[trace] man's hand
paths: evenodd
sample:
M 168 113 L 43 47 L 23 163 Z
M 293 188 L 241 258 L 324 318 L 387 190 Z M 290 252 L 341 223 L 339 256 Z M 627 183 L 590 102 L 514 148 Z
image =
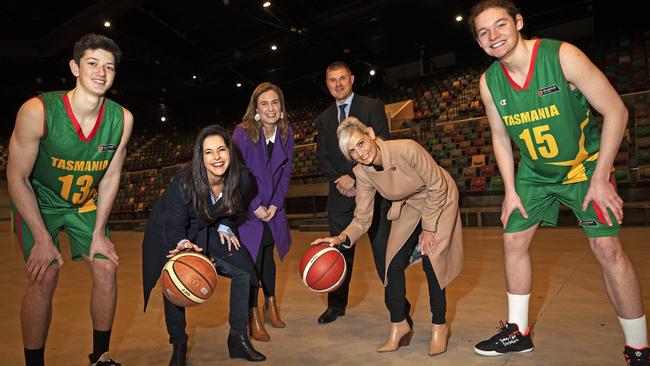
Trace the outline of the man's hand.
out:
M 115 250 L 113 243 L 103 234 L 94 234 L 90 247 L 89 258 L 91 262 L 95 260 L 95 254 L 101 254 L 105 256 L 116 266 L 118 265 L 119 258 Z
M 518 194 L 514 193 L 506 193 L 502 205 L 501 218 L 500 218 L 504 228 L 506 227 L 509 218 L 511 214 L 515 209 L 519 209 L 520 212 L 524 218 L 528 219 L 528 214 L 523 205 L 518 195 Z
M 354 189 L 355 185 L 355 180 L 348 175 L 344 175 L 337 178 L 334 182 L 336 185 L 337 190 L 343 195 L 350 197 L 354 196 L 354 191 L 350 191 Z
M 30 283 L 37 282 L 41 282 L 46 272 L 53 260 L 58 262 L 60 268 L 64 263 L 61 255 L 49 237 L 49 240 L 43 241 L 36 241 L 30 253 L 29 259 L 26 264 L 26 274 L 30 282 Z
M 582 205 L 582 210 L 586 211 L 590 202 L 592 203 L 600 209 L 607 225 L 612 226 L 612 222 L 608 211 L 611 211 L 619 224 L 622 224 L 623 214 L 623 200 L 617 193 L 612 184 L 607 181 L 601 180 L 595 180 L 593 178 Z
M 356 193 L 356 191 L 355 187 L 353 187 L 349 190 L 346 190 L 342 192 L 341 192 L 344 196 L 349 197 L 355 197 Z

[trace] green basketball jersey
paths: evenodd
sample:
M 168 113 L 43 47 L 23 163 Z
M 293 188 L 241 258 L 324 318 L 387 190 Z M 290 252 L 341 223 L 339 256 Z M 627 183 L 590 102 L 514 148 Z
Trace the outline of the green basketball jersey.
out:
M 499 61 L 494 62 L 486 71 L 486 81 L 495 105 L 508 132 L 521 151 L 521 158 L 517 173 L 517 179 L 533 184 L 566 184 L 589 180 L 594 171 L 599 152 L 600 136 L 586 98 L 577 90 L 572 90 L 564 76 L 559 59 L 559 50 L 561 42 L 548 39 L 536 40 L 526 84 L 522 88 L 514 82 Z
M 41 212 L 49 214 L 92 211 L 96 209 L 97 187 L 118 148 L 123 133 L 123 110 L 120 105 L 105 98 L 94 127 L 88 136 L 84 136 L 81 128 L 73 113 L 66 92 L 58 91 L 42 94 L 38 97 L 43 103 L 45 113 L 43 132 L 35 164 L 30 178 Z

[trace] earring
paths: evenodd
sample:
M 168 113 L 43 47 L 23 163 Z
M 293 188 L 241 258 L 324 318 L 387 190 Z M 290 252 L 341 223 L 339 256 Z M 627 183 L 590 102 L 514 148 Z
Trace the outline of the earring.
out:
M 255 113 L 254 118 L 255 121 L 258 122 L 259 122 L 261 118 L 259 114 L 260 113 Z
M 285 113 L 281 112 L 280 117 L 280 119 L 283 119 L 284 118 L 284 114 Z

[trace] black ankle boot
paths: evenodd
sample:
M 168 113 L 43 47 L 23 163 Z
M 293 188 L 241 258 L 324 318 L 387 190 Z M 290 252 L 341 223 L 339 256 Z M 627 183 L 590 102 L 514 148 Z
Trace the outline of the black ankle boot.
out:
M 266 360 L 266 357 L 255 349 L 248 338 L 246 334 L 241 335 L 229 335 L 227 342 L 230 358 L 243 358 L 249 361 L 262 361 Z
M 187 343 L 183 343 L 181 344 L 173 344 L 173 352 L 168 366 L 186 366 L 187 347 Z

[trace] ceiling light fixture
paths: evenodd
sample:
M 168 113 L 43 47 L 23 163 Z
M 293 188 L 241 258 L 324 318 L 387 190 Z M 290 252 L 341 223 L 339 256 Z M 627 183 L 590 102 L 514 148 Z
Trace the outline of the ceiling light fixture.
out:
M 111 22 L 107 20 L 108 21 L 106 21 L 103 23 L 104 27 L 108 28 L 111 27 Z
M 267 8 L 271 6 L 271 2 L 270 1 L 266 1 L 261 5 L 265 8 Z
M 462 15 L 457 15 L 455 18 L 455 19 L 457 22 L 461 22 L 463 19 Z
M 369 72 L 370 75 L 373 76 L 376 74 L 376 71 L 373 69 L 372 68 Z
M 240 88 L 242 85 L 240 82 L 237 82 L 236 85 L 236 87 Z
M 271 50 L 276 51 L 278 48 L 278 46 L 274 44 L 272 45 L 271 46 Z

